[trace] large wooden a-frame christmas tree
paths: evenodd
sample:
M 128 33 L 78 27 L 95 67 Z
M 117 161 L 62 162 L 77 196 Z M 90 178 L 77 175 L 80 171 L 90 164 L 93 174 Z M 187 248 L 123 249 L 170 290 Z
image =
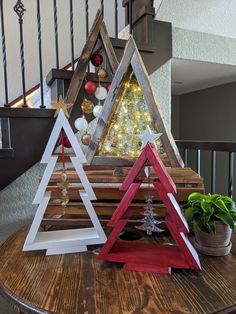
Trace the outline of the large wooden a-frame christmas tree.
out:
M 128 174 L 119 190 L 126 192 L 124 196 L 107 226 L 114 228 L 98 257 L 99 260 L 104 260 L 125 263 L 124 269 L 138 271 L 156 272 L 165 274 L 170 273 L 171 268 L 187 268 L 201 270 L 200 262 L 197 253 L 192 245 L 186 235 L 189 232 L 188 225 L 174 196 L 176 193 L 176 186 L 166 170 L 153 145 L 148 142 Z M 120 240 L 119 236 L 127 224 L 131 216 L 131 212 L 130 205 L 142 183 L 139 177 L 140 172 L 147 162 L 152 166 L 157 178 L 152 182 L 167 211 L 166 217 L 164 222 L 171 234 L 175 242 L 175 245 L 152 243 L 154 242 L 147 243 L 143 241 L 137 241 L 133 242 Z
M 123 161 L 137 158 L 141 150 L 141 144 L 138 135 L 145 130 L 148 124 L 157 133 L 162 133 L 161 140 L 157 140 L 158 152 L 166 166 L 179 167 L 183 167 L 183 162 L 180 155 L 172 135 L 165 125 L 159 104 L 156 102 L 149 79 L 148 75 L 139 52 L 132 36 L 128 39 L 124 54 L 113 80 L 108 95 L 106 99 L 91 142 L 87 151 L 86 156 L 89 163 L 98 164 L 100 163 L 105 164 L 122 165 L 121 158 Z
M 112 77 L 116 71 L 118 67 L 118 62 L 111 42 L 107 30 L 106 26 L 103 20 L 103 16 L 102 11 L 98 10 L 97 14 L 85 45 L 77 63 L 77 65 L 72 78 L 65 100 L 66 103 L 70 103 L 74 105 L 76 101 L 78 95 L 80 91 L 83 86 L 84 81 L 86 77 L 86 73 L 90 60 L 92 56 L 95 51 L 96 46 L 99 44 L 104 52 L 108 62 L 107 62 L 110 68 L 111 73 Z M 71 108 L 70 112 L 73 110 Z
M 65 104 L 60 101 L 57 107 L 58 116 L 53 129 L 40 163 L 47 164 L 45 171 L 38 188 L 33 203 L 39 205 L 35 216 L 24 245 L 23 251 L 47 250 L 47 255 L 62 254 L 67 253 L 87 251 L 87 245 L 100 244 L 106 242 L 106 236 L 96 214 L 91 201 L 96 200 L 96 196 L 83 168 L 83 164 L 87 163 L 83 153 L 64 113 L 68 116 L 68 112 Z M 65 163 L 64 147 L 63 143 L 65 138 L 69 141 L 74 152 L 73 156 L 70 156 L 70 160 L 79 178 L 82 188 L 78 187 L 78 192 L 77 199 L 81 200 L 87 212 L 93 226 L 88 228 L 79 228 L 80 219 L 75 220 L 76 228 L 69 228 L 65 222 L 65 227 L 59 230 L 44 230 L 40 229 L 41 224 L 48 207 L 53 204 L 53 201 L 57 201 L 58 206 L 62 208 L 62 223 L 63 217 L 67 212 L 67 207 L 70 201 L 69 192 L 70 183 Z M 48 190 L 48 185 L 54 169 L 59 160 L 63 168 L 59 172 L 61 180 L 56 184 L 61 191 L 60 199 L 55 200 L 52 191 Z M 61 156 L 53 154 L 54 148 L 60 136 L 62 140 L 62 151 Z M 58 222 L 61 218 L 57 216 Z

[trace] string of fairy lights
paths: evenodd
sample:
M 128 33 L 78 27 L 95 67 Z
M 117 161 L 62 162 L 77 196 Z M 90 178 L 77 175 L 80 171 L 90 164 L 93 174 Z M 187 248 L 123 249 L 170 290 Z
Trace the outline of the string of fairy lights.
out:
M 138 136 L 141 133 L 145 131 L 148 124 L 154 133 L 157 131 L 145 100 L 140 87 L 134 74 L 131 74 L 129 79 L 122 88 L 123 90 L 122 94 L 116 100 L 116 107 L 110 121 L 109 122 L 105 133 L 98 149 L 99 155 L 117 157 L 127 156 L 128 157 L 137 157 L 140 153 L 141 142 Z M 164 153 L 160 138 L 156 141 L 158 153 L 162 154 Z

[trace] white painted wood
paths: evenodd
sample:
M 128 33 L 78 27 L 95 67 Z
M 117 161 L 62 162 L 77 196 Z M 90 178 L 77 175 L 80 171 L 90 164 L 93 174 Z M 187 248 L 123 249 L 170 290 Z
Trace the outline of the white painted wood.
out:
M 79 191 L 82 200 L 88 212 L 90 218 L 95 228 L 72 229 L 42 232 L 38 232 L 39 227 L 42 220 L 51 196 L 51 192 L 46 192 L 44 197 L 38 208 L 33 222 L 28 235 L 26 239 L 23 251 L 44 250 L 48 250 L 47 254 L 53 253 L 53 255 L 60 253 L 56 253 L 50 250 L 58 248 L 62 248 L 61 252 L 67 248 L 74 247 L 83 246 L 83 252 L 86 245 L 99 244 L 105 243 L 107 239 L 103 229 L 99 221 L 88 195 L 85 191 Z M 56 251 L 59 252 L 60 250 Z
M 200 260 L 198 254 L 193 246 L 186 235 L 182 231 L 180 234 L 189 251 L 189 252 L 194 259 L 197 264 L 199 267 L 199 269 L 201 269 L 201 265 Z
M 182 213 L 182 212 L 179 205 L 176 200 L 172 193 L 167 193 L 167 195 L 171 202 L 175 208 L 176 211 L 178 215 L 185 227 L 188 231 L 189 233 L 189 228 L 188 223 L 186 219 Z
M 46 192 L 38 208 L 28 234 L 23 248 L 23 251 L 27 251 L 30 246 L 34 243 L 36 236 L 42 220 L 47 207 L 50 200 L 51 194 L 51 192 Z
M 60 248 L 48 249 L 46 252 L 46 256 L 57 255 L 63 254 L 80 253 L 88 251 L 86 246 L 73 246 L 71 247 Z
M 162 135 L 162 133 L 153 133 L 149 125 L 148 124 L 144 132 L 138 135 L 139 139 L 140 138 L 142 142 L 141 150 L 142 149 L 149 143 L 153 144 L 157 151 L 157 146 L 155 141 L 161 137 Z
M 59 114 L 56 121 L 50 137 L 47 145 L 41 160 L 41 163 L 49 163 L 51 157 L 54 149 L 58 140 L 59 136 L 63 127 L 64 130 L 66 135 L 70 142 L 75 154 L 83 164 L 87 162 L 85 156 L 71 127 L 69 123 L 62 110 L 60 110 Z
M 80 191 L 80 195 L 84 205 L 94 226 L 94 227 L 97 232 L 99 236 L 99 240 L 102 241 L 106 242 L 107 238 L 101 225 L 90 200 L 88 194 L 84 191 Z M 97 242 L 96 244 L 98 244 Z
M 35 238 L 34 242 L 30 243 L 24 247 L 24 251 L 52 249 L 55 248 L 62 248 L 74 246 L 83 246 L 97 244 L 101 244 L 105 242 L 106 238 L 100 236 L 100 235 L 95 228 L 85 228 L 81 229 L 74 229 L 62 230 L 42 232 L 38 232 Z
M 70 157 L 70 158 L 79 177 L 81 181 L 83 187 L 88 195 L 90 199 L 91 200 L 95 200 L 97 199 L 95 194 L 90 183 L 82 166 L 78 157 Z
M 35 197 L 33 201 L 33 204 L 40 204 L 44 196 L 44 195 L 52 174 L 56 165 L 58 158 L 57 156 L 51 156 L 50 159 L 49 163 L 48 163 L 43 176 L 41 180 L 37 191 Z
M 62 110 L 61 109 L 59 114 L 43 156 L 41 162 L 42 163 L 48 163 L 33 202 L 33 204 L 39 204 L 38 208 L 22 251 L 41 250 L 47 250 L 47 255 L 63 254 L 75 252 L 83 252 L 87 250 L 87 245 L 106 243 L 107 238 L 96 214 L 93 206 L 90 200 L 97 200 L 96 196 L 88 179 L 82 165 L 86 160 L 78 142 Z M 56 164 L 58 160 L 58 156 L 52 156 L 53 151 L 56 144 L 62 128 L 63 128 L 74 150 L 76 157 L 71 157 L 71 161 L 73 164 L 77 174 L 81 181 L 81 187 L 85 190 L 79 191 L 80 196 L 92 222 L 94 227 L 92 228 L 61 230 L 40 232 L 38 231 L 51 197 L 51 192 L 46 192 L 47 187 Z

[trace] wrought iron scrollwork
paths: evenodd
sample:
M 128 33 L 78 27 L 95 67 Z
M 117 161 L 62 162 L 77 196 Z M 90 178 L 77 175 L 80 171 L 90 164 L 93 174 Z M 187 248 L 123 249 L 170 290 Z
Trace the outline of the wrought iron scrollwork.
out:
M 14 10 L 18 16 L 19 20 L 20 41 L 20 55 L 21 63 L 22 81 L 23 99 L 23 103 L 22 107 L 29 107 L 27 106 L 26 97 L 26 93 L 25 74 L 25 68 L 24 51 L 24 47 L 23 28 L 23 17 L 26 10 L 21 0 L 17 0 L 17 2 L 15 6 L 14 5 Z
M 19 23 L 22 23 L 23 21 L 23 17 L 26 10 L 24 6 L 24 5 L 21 0 L 17 0 L 17 2 L 15 6 L 14 5 L 14 10 L 18 16 L 19 18 Z

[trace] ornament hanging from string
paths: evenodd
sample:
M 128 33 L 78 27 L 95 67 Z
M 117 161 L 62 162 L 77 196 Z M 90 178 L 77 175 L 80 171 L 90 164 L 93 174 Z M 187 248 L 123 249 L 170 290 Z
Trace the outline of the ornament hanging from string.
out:
M 103 56 L 101 55 L 102 54 L 96 53 L 92 55 L 91 59 L 90 59 L 92 64 L 96 67 L 98 67 L 102 65 L 103 61 Z
M 84 99 L 81 105 L 81 110 L 82 108 L 83 113 L 89 114 L 93 112 L 94 107 L 94 103 L 91 101 L 85 98 Z
M 103 107 L 100 102 L 100 99 L 98 103 L 94 108 L 93 110 L 93 114 L 95 118 L 100 117 Z
M 89 95 L 93 95 L 96 91 L 96 87 L 97 88 L 95 83 L 91 81 L 86 81 L 84 85 L 84 89 L 85 93 Z
M 84 116 L 84 115 L 81 117 L 76 119 L 74 123 L 75 128 L 79 131 L 83 132 L 86 131 L 87 127 L 88 127 L 88 123 Z
M 61 156 L 62 168 L 61 176 L 60 177 L 61 181 L 57 184 L 61 191 L 61 196 L 60 203 L 63 209 L 63 214 L 65 214 L 66 207 L 68 204 L 70 200 L 68 196 L 68 190 L 69 186 L 68 177 L 65 166 L 65 146 L 66 148 L 65 142 L 66 144 L 68 140 L 69 141 L 65 134 L 63 129 L 62 128 L 61 135 L 61 140 L 62 152 Z M 71 148 L 71 145 L 70 146 Z
M 158 216 L 154 211 L 153 204 L 152 206 L 153 200 L 153 196 L 151 195 L 150 188 L 150 167 L 145 167 L 145 171 L 146 175 L 148 178 L 148 193 L 146 199 L 147 206 L 143 207 L 145 208 L 144 217 L 140 222 L 142 222 L 142 225 L 138 226 L 136 226 L 136 229 L 143 231 L 146 231 L 147 235 L 151 235 L 154 233 L 159 233 L 164 232 L 164 229 L 159 228 L 157 225 L 161 224 L 161 222 L 155 218 Z

